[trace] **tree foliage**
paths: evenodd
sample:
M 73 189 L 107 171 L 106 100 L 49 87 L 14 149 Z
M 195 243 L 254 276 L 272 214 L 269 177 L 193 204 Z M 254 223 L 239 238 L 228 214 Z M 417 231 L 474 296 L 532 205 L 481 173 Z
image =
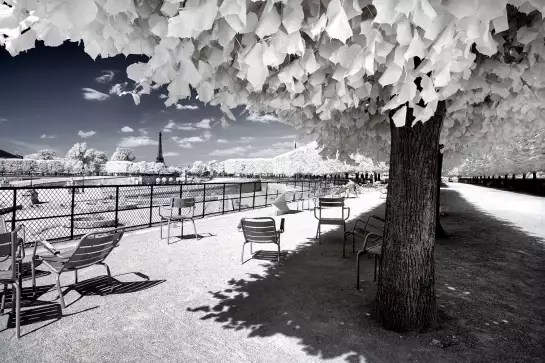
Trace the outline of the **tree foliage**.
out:
M 133 150 L 129 148 L 117 147 L 115 151 L 112 155 L 110 160 L 113 161 L 125 161 L 134 162 L 136 159 L 136 157 Z
M 343 159 L 355 153 L 384 159 L 389 151 L 388 111 L 394 111 L 393 122 L 402 127 L 408 107 L 413 110 L 417 121 L 426 122 L 435 112 L 438 102 L 445 99 L 448 109 L 442 131 L 442 142 L 451 155 L 474 152 L 482 153 L 502 143 L 510 143 L 514 135 L 531 133 L 544 127 L 545 82 L 544 3 L 538 0 L 298 0 L 185 0 L 114 1 L 92 0 L 41 2 L 8 0 L 0 8 L 0 28 L 5 29 L 0 41 L 12 55 L 32 48 L 38 39 L 51 46 L 60 45 L 64 40 L 83 41 L 87 53 L 93 58 L 144 53 L 150 60 L 130 65 L 126 73 L 136 84 L 133 94 L 136 103 L 155 84 L 168 84 L 167 107 L 191 95 L 190 87 L 196 89 L 201 101 L 219 105 L 229 118 L 234 119 L 230 109 L 245 103 L 252 111 L 275 111 L 285 120 L 317 140 L 329 157 L 339 152 Z
M 56 152 L 54 150 L 46 149 L 42 149 L 44 150 L 39 150 L 38 152 L 24 156 L 24 159 L 43 160 L 53 160 L 58 159 L 57 156 Z

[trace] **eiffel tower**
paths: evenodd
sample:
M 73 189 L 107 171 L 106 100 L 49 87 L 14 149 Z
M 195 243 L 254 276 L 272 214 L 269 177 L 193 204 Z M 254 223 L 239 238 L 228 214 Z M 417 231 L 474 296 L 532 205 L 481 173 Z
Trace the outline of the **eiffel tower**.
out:
M 156 159 L 156 163 L 163 163 L 164 165 L 164 160 L 162 148 L 162 134 L 163 133 L 159 132 L 159 136 L 158 153 Z

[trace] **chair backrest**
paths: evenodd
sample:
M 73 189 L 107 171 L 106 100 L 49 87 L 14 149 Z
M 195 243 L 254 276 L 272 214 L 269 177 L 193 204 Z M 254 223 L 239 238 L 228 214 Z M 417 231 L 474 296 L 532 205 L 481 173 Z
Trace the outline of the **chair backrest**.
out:
M 17 231 L 12 232 L 8 232 L 0 233 L 0 271 L 6 271 L 11 268 L 12 274 L 11 279 L 14 280 L 16 279 L 16 269 L 17 239 Z
M 195 199 L 193 198 L 172 198 L 171 201 L 171 207 L 174 208 L 190 208 L 195 206 Z
M 254 218 L 242 218 L 241 223 L 243 232 L 246 242 L 259 243 L 278 243 L 276 227 L 274 218 L 269 217 L 258 217 Z
M 98 232 L 90 233 L 82 237 L 72 256 L 67 261 L 63 267 L 63 270 L 74 270 L 84 268 L 102 262 L 118 244 L 124 233 L 124 228 L 119 228 L 104 232 Z
M 346 198 L 341 197 L 337 197 L 335 198 L 319 198 L 319 206 L 322 208 L 329 208 L 340 207 L 340 208 L 344 207 L 344 199 Z
M 5 221 L 4 217 L 0 215 L 0 233 L 4 233 L 8 232 Z

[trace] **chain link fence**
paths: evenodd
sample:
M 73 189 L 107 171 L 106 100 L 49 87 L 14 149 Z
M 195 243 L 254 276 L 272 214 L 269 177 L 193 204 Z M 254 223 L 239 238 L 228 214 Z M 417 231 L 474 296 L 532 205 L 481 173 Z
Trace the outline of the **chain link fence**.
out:
M 270 206 L 286 188 L 296 191 L 292 201 L 299 201 L 312 198 L 318 191 L 330 186 L 345 184 L 346 180 L 304 179 L 284 179 L 272 178 L 258 181 L 246 182 L 156 185 L 72 186 L 62 186 L 6 187 L 0 188 L 0 213 L 4 218 L 8 229 L 13 229 L 20 223 L 25 224 L 27 233 L 26 242 L 31 243 L 37 240 L 60 241 L 75 239 L 88 233 L 115 227 L 125 227 L 129 229 L 147 228 L 160 223 L 159 206 L 168 206 L 172 197 L 195 198 L 195 215 L 202 217 Z

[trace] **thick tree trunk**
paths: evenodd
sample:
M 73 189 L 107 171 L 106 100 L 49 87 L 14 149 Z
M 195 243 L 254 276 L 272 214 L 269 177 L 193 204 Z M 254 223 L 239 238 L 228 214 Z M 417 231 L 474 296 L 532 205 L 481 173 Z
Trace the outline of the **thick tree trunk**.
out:
M 440 191 L 442 180 L 441 181 L 442 170 L 443 158 L 443 154 L 439 151 L 438 161 L 437 180 L 437 187 L 436 210 L 436 229 L 435 236 L 438 237 L 442 237 L 442 238 L 446 237 L 446 233 L 443 228 L 440 221 Z
M 434 250 L 435 239 L 437 186 L 439 147 L 439 138 L 443 119 L 446 111 L 444 102 L 440 101 L 435 116 L 426 122 L 412 125 L 413 117 L 411 108 L 407 112 L 407 121 L 404 127 L 398 128 L 390 121 L 391 134 L 390 175 L 386 205 L 386 220 L 382 253 L 382 269 L 380 274 L 375 306 L 377 320 L 387 329 L 398 331 L 422 331 L 436 326 L 437 315 L 435 289 Z

